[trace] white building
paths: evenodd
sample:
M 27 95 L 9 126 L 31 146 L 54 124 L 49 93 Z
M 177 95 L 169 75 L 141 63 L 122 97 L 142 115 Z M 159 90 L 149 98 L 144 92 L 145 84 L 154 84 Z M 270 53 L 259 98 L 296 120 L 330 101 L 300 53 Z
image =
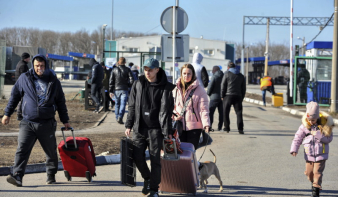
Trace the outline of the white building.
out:
M 189 62 L 178 62 L 178 66 L 177 70 L 183 65 L 187 63 L 191 63 L 194 52 L 200 52 L 203 56 L 203 60 L 201 64 L 204 65 L 210 74 L 213 66 L 217 65 L 221 66 L 224 72 L 230 60 L 226 58 L 226 54 L 227 44 L 225 41 L 215 40 L 209 40 L 201 38 L 194 38 L 190 37 L 189 44 Z M 157 36 L 134 37 L 127 38 L 123 38 L 116 39 L 116 45 L 117 51 L 135 52 L 161 52 L 161 35 L 155 35 Z M 133 62 L 135 65 L 140 66 L 141 60 L 140 53 L 120 53 L 119 56 L 125 57 L 128 65 L 129 62 Z M 165 62 L 165 70 L 172 75 L 173 62 Z M 144 55 L 144 60 L 150 57 L 160 60 L 162 56 L 148 55 Z M 232 50 L 230 54 L 234 54 L 234 50 Z M 234 56 L 230 59 L 234 60 Z

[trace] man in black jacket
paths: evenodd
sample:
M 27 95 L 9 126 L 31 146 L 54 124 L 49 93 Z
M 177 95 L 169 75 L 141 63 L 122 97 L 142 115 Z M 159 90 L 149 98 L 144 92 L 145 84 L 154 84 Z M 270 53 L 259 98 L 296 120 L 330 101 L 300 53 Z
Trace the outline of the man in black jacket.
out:
M 100 101 L 101 99 L 101 90 L 103 86 L 102 84 L 104 76 L 104 74 L 102 66 L 93 58 L 91 58 L 89 64 L 92 68 L 91 89 L 91 96 L 96 105 L 96 109 L 95 109 L 94 113 L 99 113 L 103 108 Z
M 114 95 L 116 99 L 115 106 L 115 111 L 116 119 L 119 124 L 124 124 L 123 120 L 124 112 L 125 114 L 125 109 L 128 99 L 128 90 L 132 85 L 134 81 L 133 76 L 130 69 L 125 66 L 126 61 L 124 57 L 120 57 L 118 63 L 115 68 L 113 68 L 110 78 L 109 83 L 109 88 L 110 96 L 112 99 Z
M 29 54 L 25 52 L 21 55 L 21 59 L 18 63 L 16 67 L 15 76 L 16 81 L 17 81 L 21 74 L 27 72 L 29 70 L 28 65 L 28 64 L 30 60 L 30 54 Z M 22 117 L 21 100 L 18 105 L 17 114 L 17 120 L 21 121 L 23 117 Z
M 243 110 L 242 103 L 245 96 L 246 90 L 245 77 L 235 68 L 235 64 L 231 62 L 230 62 L 228 66 L 228 70 L 224 75 L 222 80 L 221 89 L 221 97 L 223 101 L 224 119 L 224 127 L 225 125 L 224 131 L 230 132 L 230 121 L 229 117 L 230 111 L 231 106 L 233 105 L 237 116 L 237 124 L 238 130 L 240 134 L 244 134 L 243 129 L 244 125 L 243 123 L 242 108 Z
M 129 107 L 128 108 L 129 111 L 125 125 L 126 129 L 125 134 L 129 137 L 132 127 L 134 132 L 133 137 L 133 141 L 136 148 L 134 149 L 133 154 L 134 161 L 144 180 L 144 185 L 142 191 L 143 194 L 152 197 L 158 196 L 158 188 L 161 181 L 161 170 L 160 153 L 164 136 L 167 137 L 172 138 L 172 121 L 171 117 L 174 109 L 174 103 L 172 91 L 175 87 L 174 85 L 168 82 L 167 77 L 163 69 L 159 68 L 159 63 L 156 59 L 150 58 L 145 61 L 144 66 L 144 75 L 140 76 L 138 80 L 133 84 L 128 103 Z M 149 147 L 151 167 L 151 173 L 147 165 L 145 157 L 145 150 Z
M 51 184 L 55 183 L 55 175 L 58 169 L 57 145 L 56 142 L 55 134 L 57 123 L 55 119 L 55 112 L 58 111 L 59 117 L 66 128 L 70 128 L 68 113 L 67 108 L 65 103 L 65 99 L 61 84 L 52 71 L 48 67 L 46 59 L 43 55 L 37 54 L 32 60 L 33 68 L 21 75 L 13 87 L 12 90 L 10 99 L 5 110 L 5 114 L 2 119 L 2 123 L 6 125 L 10 122 L 10 117 L 13 113 L 15 108 L 22 98 L 22 111 L 23 119 L 20 123 L 20 127 L 18 139 L 18 143 L 13 170 L 13 175 L 9 175 L 6 181 L 16 186 L 22 186 L 22 180 L 29 157 L 36 140 L 39 140 L 39 142 L 46 154 L 46 162 L 47 184 Z
M 219 117 L 218 128 L 219 132 L 222 128 L 223 122 L 223 105 L 220 94 L 221 90 L 221 84 L 223 76 L 223 72 L 221 71 L 219 66 L 214 66 L 212 71 L 213 75 L 208 86 L 207 93 L 210 98 L 209 109 L 210 123 L 211 127 L 213 123 L 213 118 L 216 108 L 218 109 Z

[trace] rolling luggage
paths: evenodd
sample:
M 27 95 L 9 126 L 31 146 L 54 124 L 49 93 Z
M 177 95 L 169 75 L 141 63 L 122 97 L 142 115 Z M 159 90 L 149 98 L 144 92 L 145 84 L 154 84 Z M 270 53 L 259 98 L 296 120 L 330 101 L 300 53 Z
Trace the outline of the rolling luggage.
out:
M 178 155 L 176 150 L 174 154 L 167 154 L 164 148 L 164 154 L 161 158 L 161 181 L 159 189 L 161 192 L 180 193 L 190 193 L 196 196 L 197 187 L 199 186 L 198 169 L 197 160 L 195 154 L 195 150 L 193 144 L 181 142 L 181 149 L 183 149 L 183 153 Z M 176 149 L 176 146 L 177 145 L 172 146 Z
M 132 140 L 126 137 L 122 137 L 124 138 L 121 138 L 120 146 L 121 154 L 121 163 L 120 167 L 121 173 L 121 183 L 128 186 L 133 187 L 137 186 L 136 185 L 136 166 L 133 159 L 132 155 L 133 151 L 133 145 Z
M 75 137 L 73 128 L 70 128 L 72 133 L 73 137 L 69 137 L 65 138 L 64 132 L 65 128 L 63 126 L 61 129 L 64 140 L 59 143 L 58 148 L 63 166 L 65 175 L 68 181 L 71 181 L 71 177 L 86 177 L 89 183 L 92 181 L 92 177 L 96 175 L 95 171 L 96 161 L 95 155 L 91 141 L 87 138 L 83 137 Z

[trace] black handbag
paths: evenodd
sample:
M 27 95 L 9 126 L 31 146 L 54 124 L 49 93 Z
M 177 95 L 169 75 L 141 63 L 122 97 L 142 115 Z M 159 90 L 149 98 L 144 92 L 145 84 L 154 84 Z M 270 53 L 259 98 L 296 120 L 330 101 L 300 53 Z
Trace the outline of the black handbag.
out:
M 201 137 L 200 135 L 200 140 L 198 146 L 198 148 L 208 145 L 210 145 L 213 141 L 209 134 L 204 131 L 206 130 L 202 130 Z

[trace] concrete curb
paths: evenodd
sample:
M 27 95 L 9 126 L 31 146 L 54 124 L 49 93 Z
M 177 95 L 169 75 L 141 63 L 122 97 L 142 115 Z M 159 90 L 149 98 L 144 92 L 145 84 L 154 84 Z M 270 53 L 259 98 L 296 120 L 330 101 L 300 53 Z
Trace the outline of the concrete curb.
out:
M 295 109 L 293 109 L 286 107 L 277 107 L 275 108 L 280 108 L 285 111 L 290 113 L 291 114 L 296 115 L 301 117 L 306 113 Z M 255 104 L 262 105 L 263 105 L 263 102 L 261 101 L 256 100 L 248 98 L 247 99 L 245 96 L 244 101 Z M 338 125 L 338 119 L 333 119 L 334 124 L 337 125 Z M 268 106 L 273 106 L 270 104 L 265 104 Z
M 96 156 L 96 166 L 112 164 L 120 164 L 121 160 L 120 158 L 120 154 L 113 154 L 115 155 L 100 156 Z M 31 164 L 26 166 L 26 169 L 25 174 L 31 173 L 46 172 L 46 168 L 45 163 L 41 163 L 39 164 Z M 12 173 L 13 169 L 12 168 L 14 167 L 0 167 L 0 176 L 6 176 Z M 59 161 L 58 164 L 58 171 L 63 170 L 63 166 L 61 161 Z M 147 149 L 146 154 L 146 158 L 150 158 L 149 152 Z

